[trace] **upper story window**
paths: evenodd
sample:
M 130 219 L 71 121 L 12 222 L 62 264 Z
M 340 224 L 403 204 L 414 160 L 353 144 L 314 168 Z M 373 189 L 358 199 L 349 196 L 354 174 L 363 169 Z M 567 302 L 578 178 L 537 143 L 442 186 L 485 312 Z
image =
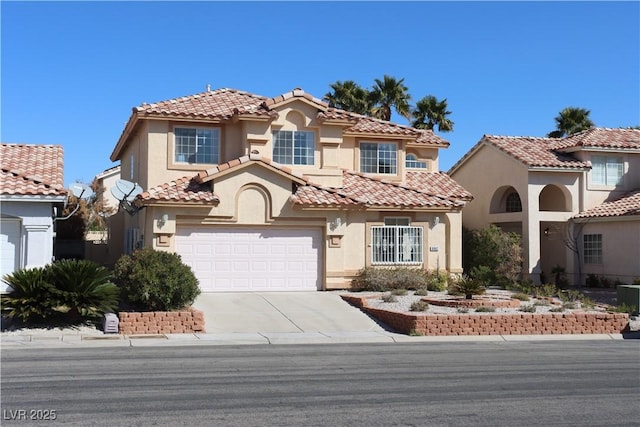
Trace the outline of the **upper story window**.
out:
M 175 143 L 175 162 L 183 163 L 202 164 L 215 164 L 219 163 L 219 150 L 220 146 L 219 135 L 219 129 L 211 128 L 190 128 L 174 127 Z
M 360 170 L 362 173 L 385 174 L 397 174 L 397 148 L 396 144 L 390 143 L 376 143 L 362 142 L 360 145 Z
M 406 168 L 410 168 L 425 169 L 427 168 L 427 162 L 419 161 L 416 155 L 412 154 L 407 154 L 406 157 L 405 164 Z
M 596 185 L 615 186 L 621 184 L 624 173 L 624 162 L 621 157 L 599 156 L 593 156 L 591 159 L 592 166 L 591 175 L 591 183 Z
M 517 192 L 512 192 L 507 196 L 506 201 L 506 212 L 522 212 L 522 207 L 521 200 Z
M 293 131 L 281 130 L 273 132 L 273 160 L 279 163 L 297 165 L 314 165 L 315 139 L 314 132 L 308 131 Z

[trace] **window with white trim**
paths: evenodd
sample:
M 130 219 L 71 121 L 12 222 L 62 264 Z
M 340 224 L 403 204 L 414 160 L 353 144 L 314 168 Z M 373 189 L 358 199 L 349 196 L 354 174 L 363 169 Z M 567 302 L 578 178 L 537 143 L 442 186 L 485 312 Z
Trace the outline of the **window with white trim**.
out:
M 219 164 L 220 133 L 218 128 L 194 128 L 176 127 L 174 130 L 175 154 L 174 161 L 178 163 L 201 164 Z
M 385 218 L 385 226 L 372 226 L 371 229 L 372 264 L 376 265 L 411 264 L 421 264 L 423 261 L 423 228 L 418 226 L 411 226 L 409 218 Z
M 359 147 L 360 149 L 360 170 L 362 173 L 385 174 L 397 174 L 397 146 L 393 143 L 378 143 L 362 142 Z
M 585 234 L 583 238 L 584 264 L 602 264 L 603 253 L 602 238 L 602 234 Z
M 273 132 L 273 160 L 281 164 L 300 165 L 314 165 L 315 135 L 313 131 L 293 131 L 282 130 Z
M 427 169 L 427 162 L 423 161 L 419 161 L 416 155 L 414 154 L 407 154 L 405 160 L 405 167 L 408 168 L 423 169 Z
M 603 156 L 592 156 L 591 161 L 592 165 L 591 176 L 591 183 L 596 185 L 615 186 L 621 184 L 624 173 L 624 162 L 621 157 Z

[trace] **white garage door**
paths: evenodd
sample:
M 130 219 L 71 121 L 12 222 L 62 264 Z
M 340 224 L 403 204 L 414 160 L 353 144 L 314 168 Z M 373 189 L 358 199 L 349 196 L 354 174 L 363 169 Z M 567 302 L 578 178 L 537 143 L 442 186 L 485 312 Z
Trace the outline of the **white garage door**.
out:
M 21 224 L 19 220 L 6 220 L 0 220 L 0 275 L 4 276 L 13 272 L 19 268 L 20 256 L 20 228 Z M 0 292 L 5 292 L 7 287 L 3 282 L 0 286 Z
M 322 234 L 320 229 L 270 228 L 266 229 L 203 227 L 178 227 L 176 235 L 176 251 L 181 255 L 183 262 L 191 267 L 199 281 L 202 292 L 239 291 L 313 291 L 321 289 L 320 261 L 322 252 Z

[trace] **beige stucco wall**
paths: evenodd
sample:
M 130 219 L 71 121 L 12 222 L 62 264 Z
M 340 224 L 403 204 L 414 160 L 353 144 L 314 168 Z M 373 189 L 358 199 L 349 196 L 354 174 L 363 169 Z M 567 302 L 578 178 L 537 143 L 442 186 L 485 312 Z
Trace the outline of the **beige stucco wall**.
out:
M 620 219 L 602 220 L 593 220 L 584 226 L 582 234 L 603 234 L 603 264 L 583 264 L 583 275 L 594 274 L 600 276 L 605 276 L 611 280 L 617 279 L 626 284 L 630 284 L 636 279 L 640 278 L 640 221 L 637 217 L 633 220 Z

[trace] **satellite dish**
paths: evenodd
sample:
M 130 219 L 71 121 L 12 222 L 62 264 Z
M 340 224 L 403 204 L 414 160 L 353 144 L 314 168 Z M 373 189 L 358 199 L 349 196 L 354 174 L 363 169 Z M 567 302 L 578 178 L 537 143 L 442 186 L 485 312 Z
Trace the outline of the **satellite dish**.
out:
M 134 215 L 141 208 L 134 205 L 133 202 L 136 197 L 143 192 L 143 189 L 136 183 L 120 179 L 116 181 L 115 185 L 111 189 L 112 194 L 119 202 L 119 206 L 124 210 L 131 215 Z
M 90 187 L 84 184 L 76 182 L 69 186 L 69 191 L 77 198 L 86 200 L 93 196 L 94 192 L 92 191 Z

